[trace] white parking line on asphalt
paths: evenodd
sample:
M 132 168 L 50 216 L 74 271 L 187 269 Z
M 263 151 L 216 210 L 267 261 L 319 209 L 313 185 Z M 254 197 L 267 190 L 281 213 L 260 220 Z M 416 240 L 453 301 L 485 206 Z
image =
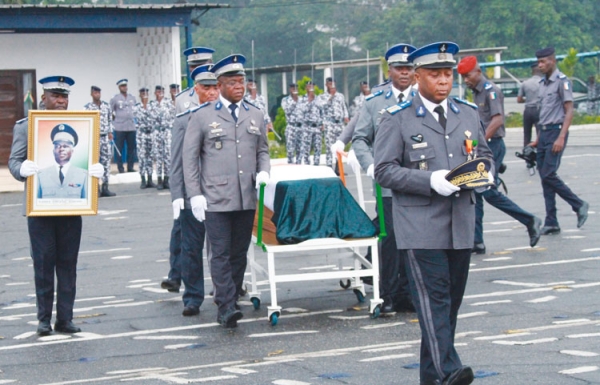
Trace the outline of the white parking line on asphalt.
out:
M 29 260 L 32 258 L 29 256 L 24 256 L 26 257 L 21 257 L 13 258 L 12 260 L 14 261 Z
M 366 319 L 370 317 L 369 315 L 360 315 L 358 316 L 330 316 L 328 317 L 332 319 L 343 320 L 351 320 Z
M 591 372 L 596 371 L 600 369 L 598 366 L 585 366 L 581 367 L 570 369 L 559 371 L 560 374 L 577 374 Z
M 197 336 L 175 335 L 167 335 L 163 336 L 139 336 L 132 338 L 135 340 L 195 340 L 200 338 L 201 337 Z
M 569 350 L 561 350 L 560 353 L 563 354 L 575 356 L 584 357 L 594 357 L 599 355 L 598 353 L 585 351 Z
M 600 251 L 600 248 L 591 248 L 589 249 L 584 249 L 580 251 L 582 252 L 593 252 Z
M 221 368 L 221 370 L 227 372 L 241 375 L 245 375 L 255 373 L 257 373 L 257 371 L 250 369 L 245 369 L 237 367 L 228 367 L 224 368 Z
M 134 301 L 134 299 L 124 299 L 122 300 L 106 301 L 102 303 L 107 305 L 111 304 L 117 304 L 129 302 Z
M 522 333 L 505 334 L 499 335 L 489 336 L 475 337 L 474 340 L 482 340 L 480 341 L 493 340 L 506 339 L 524 336 L 531 335 L 534 333 L 524 332 Z
M 112 249 L 106 249 L 94 250 L 80 251 L 79 254 L 98 253 L 112 252 L 121 251 L 127 251 L 132 249 L 130 248 L 114 248 Z
M 477 306 L 492 305 L 506 303 L 512 303 L 512 300 L 499 300 L 497 301 L 493 301 L 479 302 L 471 304 L 469 305 L 472 306 Z
M 378 329 L 385 328 L 394 327 L 402 325 L 405 325 L 405 322 L 396 322 L 394 323 L 386 323 L 380 324 L 368 325 L 360 327 L 360 328 L 365 330 Z
M 123 256 L 119 256 L 111 257 L 112 260 L 119 260 L 130 259 L 134 257 L 130 255 L 125 255 Z
M 474 317 L 481 316 L 488 314 L 488 312 L 484 311 L 480 311 L 482 312 L 476 312 L 460 314 L 456 317 L 459 319 L 462 319 Z
M 557 298 L 558 297 L 552 296 L 544 296 L 546 297 L 541 297 L 539 298 L 526 301 L 524 302 L 531 303 L 539 303 L 548 302 Z
M 361 351 L 361 353 L 376 353 L 385 351 L 396 350 L 412 348 L 414 346 L 412 345 L 398 345 L 400 346 L 395 346 L 382 348 L 366 349 Z
M 547 286 L 543 284 L 529 283 L 519 282 L 503 280 L 495 280 L 491 282 L 493 283 L 505 285 L 519 286 L 530 287 L 542 287 Z
M 573 320 L 569 320 L 553 321 L 552 323 L 557 325 L 564 324 L 581 323 L 591 321 L 588 319 L 571 319 Z
M 126 286 L 126 288 L 141 288 L 154 286 L 158 285 L 158 282 L 152 282 L 150 283 L 145 283 L 130 285 Z M 166 289 L 162 289 L 163 292 Z
M 506 341 L 504 340 L 492 341 L 492 343 L 500 345 L 515 345 L 520 346 L 537 344 L 551 342 L 558 341 L 558 338 L 551 337 L 549 338 L 544 338 L 532 340 L 524 341 Z
M 291 335 L 306 334 L 310 334 L 319 333 L 319 331 L 315 330 L 310 330 L 306 331 L 294 331 L 284 332 L 264 333 L 252 334 L 248 335 L 248 338 L 258 338 L 271 337 L 275 337 Z
M 312 385 L 309 383 L 299 381 L 289 380 L 284 379 L 280 379 L 272 382 L 272 384 L 277 385 Z
M 487 271 L 501 270 L 510 269 L 520 269 L 528 267 L 533 267 L 554 265 L 576 263 L 583 262 L 600 260 L 600 257 L 588 257 L 590 258 L 570 259 L 566 260 L 550 261 L 546 262 L 532 263 L 516 265 L 511 265 L 491 267 L 472 269 L 470 269 L 470 273 L 476 272 Z
M 128 282 L 130 283 L 139 283 L 152 282 L 152 280 L 150 279 L 138 279 L 136 280 L 132 280 Z
M 388 360 L 406 358 L 415 356 L 415 354 L 407 353 L 406 354 L 390 355 L 377 357 L 362 359 L 358 361 L 360 362 L 371 362 Z
M 482 259 L 482 261 L 491 262 L 507 260 L 510 260 L 514 258 L 510 257 L 496 257 L 494 258 L 488 258 Z
M 600 337 L 600 333 L 585 333 L 583 334 L 579 334 L 567 335 L 567 338 L 575 339 L 576 338 L 583 338 L 596 337 Z

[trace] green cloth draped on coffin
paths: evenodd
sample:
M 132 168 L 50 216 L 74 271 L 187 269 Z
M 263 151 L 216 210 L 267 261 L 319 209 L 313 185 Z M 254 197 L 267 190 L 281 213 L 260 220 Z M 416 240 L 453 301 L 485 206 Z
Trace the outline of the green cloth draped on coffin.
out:
M 292 181 L 281 181 L 277 183 L 274 202 L 274 214 L 272 220 L 277 227 L 276 238 L 282 244 L 293 244 L 302 242 L 309 239 L 324 238 L 366 238 L 375 236 L 376 230 L 369 218 L 342 183 L 339 178 L 324 178 Z

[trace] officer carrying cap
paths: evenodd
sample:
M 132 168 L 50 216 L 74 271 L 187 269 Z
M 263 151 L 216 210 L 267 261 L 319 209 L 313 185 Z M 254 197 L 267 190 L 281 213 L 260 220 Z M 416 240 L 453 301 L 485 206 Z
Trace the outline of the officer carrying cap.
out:
M 473 189 L 491 185 L 489 178 L 489 173 L 491 169 L 492 161 L 487 158 L 476 158 L 466 162 L 458 166 L 449 172 L 444 178 L 454 185 L 463 189 Z
M 543 58 L 551 56 L 555 54 L 555 49 L 552 47 L 547 47 L 536 51 L 536 53 L 535 54 L 538 59 L 541 58 Z
M 408 60 L 412 62 L 415 68 L 452 68 L 456 64 L 456 60 L 454 60 L 454 55 L 459 52 L 459 47 L 457 44 L 450 42 L 437 42 L 418 48 L 409 55 Z
M 187 58 L 187 63 L 190 65 L 199 64 L 208 61 L 212 61 L 212 54 L 216 51 L 210 48 L 204 47 L 192 47 L 183 51 L 183 53 Z
M 406 44 L 399 44 L 392 47 L 386 52 L 385 57 L 386 60 L 390 66 L 408 66 L 412 67 L 413 63 L 409 59 L 409 55 L 416 50 L 416 47 Z
M 58 142 L 66 142 L 72 144 L 70 145 L 76 146 L 78 142 L 78 136 L 74 129 L 70 125 L 66 124 L 59 124 L 52 129 L 51 134 L 51 139 L 54 145 Z
M 472 70 L 476 68 L 478 62 L 475 56 L 467 56 L 463 58 L 462 58 L 457 67 L 457 72 L 462 75 L 465 75 L 472 71 Z
M 191 76 L 195 83 L 206 85 L 217 85 L 217 78 L 215 74 L 212 70 L 214 66 L 213 64 L 207 64 L 196 67 L 192 72 Z
M 243 64 L 246 62 L 246 58 L 240 54 L 233 54 L 222 59 L 214 65 L 212 70 L 215 74 L 217 78 L 224 75 L 228 76 L 239 75 L 245 75 Z
M 69 95 L 70 91 L 70 87 L 75 83 L 73 79 L 65 76 L 50 76 L 39 80 L 40 85 L 41 84 L 44 91 L 50 91 L 56 93 Z
M 120 79 L 116 84 L 117 86 L 126 85 L 128 84 L 128 79 L 124 78 L 125 79 Z

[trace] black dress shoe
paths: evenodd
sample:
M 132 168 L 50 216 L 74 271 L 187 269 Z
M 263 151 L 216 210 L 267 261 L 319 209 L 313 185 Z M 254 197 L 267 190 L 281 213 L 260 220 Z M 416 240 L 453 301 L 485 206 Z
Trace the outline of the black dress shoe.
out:
M 179 293 L 181 284 L 174 280 L 168 279 L 166 279 L 161 282 L 161 288 L 164 289 L 168 290 L 170 292 Z
M 405 297 L 403 298 L 394 300 L 394 310 L 399 313 L 414 313 L 417 311 L 416 310 L 412 302 L 409 298 Z
M 472 253 L 480 255 L 486 253 L 486 248 L 484 243 L 475 243 L 472 250 Z
M 582 205 L 577 211 L 577 228 L 581 228 L 584 224 L 586 221 L 588 217 L 589 204 L 588 203 L 584 201 Z
M 384 299 L 384 302 L 381 308 L 380 314 L 383 316 L 396 314 L 395 313 L 394 306 L 392 302 L 390 301 L 385 301 Z
M 217 320 L 218 323 L 225 328 L 233 328 L 237 327 L 237 321 L 243 318 L 243 313 L 239 310 L 235 309 L 235 307 L 229 309 L 224 313 L 218 315 Z
M 185 306 L 182 312 L 182 315 L 185 316 L 194 316 L 199 314 L 200 312 L 199 308 L 198 307 L 190 306 Z
M 442 383 L 442 385 L 468 385 L 472 383 L 474 379 L 474 375 L 472 369 L 466 365 L 461 368 L 456 370 L 449 375 Z
M 81 331 L 81 329 L 75 325 L 72 321 L 57 321 L 54 326 L 55 331 L 63 333 L 69 333 L 69 334 L 82 332 Z
M 37 329 L 37 334 L 40 336 L 46 336 L 51 334 L 52 330 L 52 328 L 49 320 L 45 321 L 39 321 L 39 323 Z
M 531 222 L 527 227 L 528 232 L 530 239 L 530 246 L 533 247 L 538 243 L 539 239 L 541 236 L 541 229 L 542 221 L 538 217 L 534 217 Z
M 543 226 L 540 231 L 541 233 L 541 235 L 555 235 L 560 233 L 560 227 L 556 226 Z

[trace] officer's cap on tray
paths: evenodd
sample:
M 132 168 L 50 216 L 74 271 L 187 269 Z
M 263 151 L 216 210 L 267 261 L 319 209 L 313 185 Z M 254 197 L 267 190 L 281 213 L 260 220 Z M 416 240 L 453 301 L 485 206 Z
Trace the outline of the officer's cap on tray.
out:
M 212 72 L 213 64 L 206 64 L 197 67 L 192 71 L 191 76 L 195 83 L 206 85 L 217 85 L 217 78 L 214 72 Z
M 447 42 L 440 42 L 434 43 L 421 47 L 414 51 L 409 55 L 408 60 L 412 62 L 415 68 L 429 68 L 433 69 L 444 68 L 451 68 L 456 65 L 456 61 L 453 56 L 459 51 L 459 46 L 455 43 L 445 41 Z
M 73 79 L 69 77 L 63 76 L 50 76 L 40 79 L 39 82 L 45 91 L 50 91 L 55 93 L 64 94 L 70 94 L 70 87 L 75 83 Z
M 489 175 L 492 165 L 492 161 L 487 158 L 476 158 L 466 162 L 458 166 L 449 172 L 445 177 L 452 184 L 463 189 L 474 189 L 491 185 L 489 179 Z
M 195 64 L 201 64 L 208 61 L 212 62 L 213 54 L 215 50 L 211 48 L 203 47 L 193 47 L 186 49 L 183 53 L 187 58 L 187 63 L 192 65 Z
M 412 67 L 413 63 L 409 59 L 409 55 L 416 50 L 416 47 L 406 44 L 398 44 L 388 49 L 385 55 L 385 58 L 389 66 L 408 66 Z
M 212 70 L 215 74 L 217 78 L 224 75 L 226 76 L 245 75 L 244 66 L 246 59 L 243 55 L 239 54 L 233 54 L 222 59 L 213 66 Z

